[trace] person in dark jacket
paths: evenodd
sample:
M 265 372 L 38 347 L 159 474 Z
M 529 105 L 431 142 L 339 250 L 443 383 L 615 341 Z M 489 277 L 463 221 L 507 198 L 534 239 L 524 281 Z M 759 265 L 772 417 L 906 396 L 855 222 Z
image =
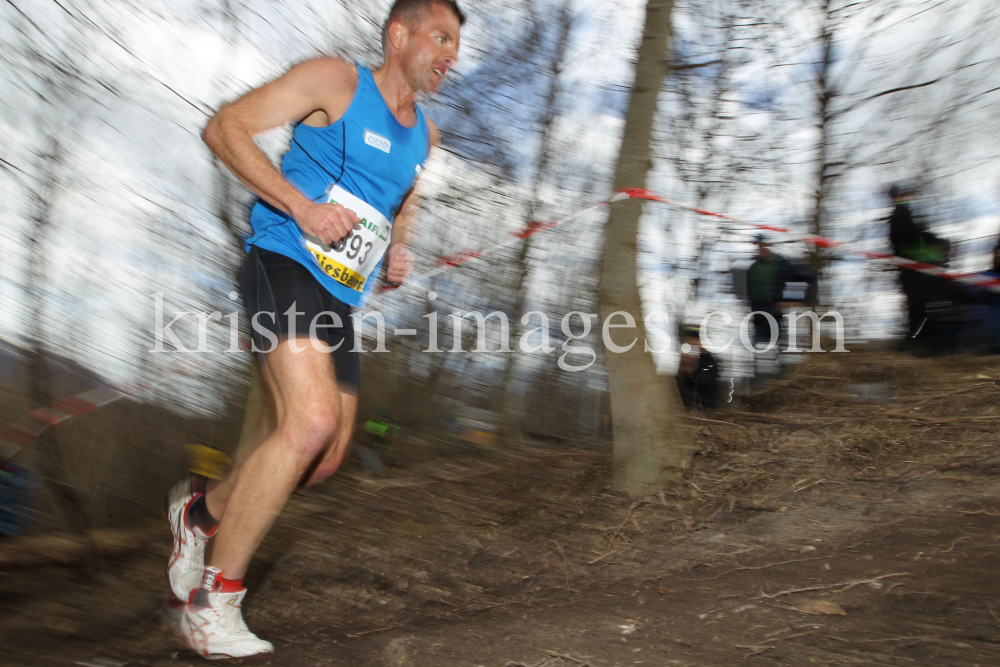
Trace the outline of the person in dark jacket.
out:
M 789 260 L 773 251 L 767 238 L 762 234 L 758 234 L 755 239 L 758 247 L 757 259 L 749 268 L 747 274 L 747 288 L 751 309 L 754 313 L 753 320 L 755 336 L 754 343 L 766 345 L 780 332 L 772 331 L 772 326 L 765 313 L 772 316 L 780 329 L 783 311 L 788 307 L 784 297 L 788 283 L 793 282 L 810 283 L 809 278 L 801 274 Z
M 987 336 L 986 345 L 987 351 L 996 354 L 1000 353 L 1000 293 L 990 290 L 986 295 L 987 313 Z M 1000 240 L 993 250 L 993 259 L 991 269 L 985 273 L 990 277 L 1000 279 Z
M 890 241 L 894 255 L 930 265 L 945 265 L 947 258 L 945 254 L 948 244 L 927 230 L 924 224 L 914 215 L 911 203 L 917 193 L 916 188 L 908 185 L 894 184 L 889 191 L 894 208 L 888 220 Z M 938 278 L 918 271 L 900 267 L 899 272 L 900 284 L 906 298 L 908 319 L 907 342 L 911 343 L 923 334 L 924 338 L 928 337 L 928 324 L 934 313 L 928 311 L 928 304 L 933 302 L 940 311 L 942 304 L 950 301 Z
M 682 341 L 680 361 L 676 379 L 677 385 L 685 406 L 713 408 L 720 404 L 719 378 L 721 369 L 715 357 L 701 345 L 700 331 L 698 327 L 687 326 L 682 329 Z
M 977 347 L 983 351 L 992 354 L 1000 354 L 1000 292 L 994 291 L 993 287 L 973 286 L 968 289 L 971 297 L 972 307 L 978 316 L 976 320 L 970 337 L 972 346 Z M 1000 279 L 1000 240 L 992 251 L 991 269 L 981 272 L 984 276 L 995 279 Z

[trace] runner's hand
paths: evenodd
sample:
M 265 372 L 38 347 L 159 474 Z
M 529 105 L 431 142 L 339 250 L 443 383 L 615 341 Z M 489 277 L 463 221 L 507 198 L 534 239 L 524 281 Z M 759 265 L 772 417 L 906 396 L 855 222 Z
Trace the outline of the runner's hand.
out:
M 360 229 L 360 218 L 352 211 L 339 204 L 318 203 L 311 203 L 294 213 L 295 220 L 304 233 L 320 238 L 325 244 L 333 244 L 346 236 L 354 229 Z
M 386 276 L 389 282 L 398 283 L 402 283 L 410 274 L 414 265 L 414 255 L 404 245 L 398 244 L 392 247 L 389 252 L 389 262 Z

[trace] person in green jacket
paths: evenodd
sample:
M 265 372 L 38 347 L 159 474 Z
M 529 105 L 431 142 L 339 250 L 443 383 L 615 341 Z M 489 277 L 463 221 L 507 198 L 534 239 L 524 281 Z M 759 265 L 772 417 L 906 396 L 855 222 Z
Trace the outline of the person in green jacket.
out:
M 918 193 L 915 186 L 903 184 L 893 184 L 888 193 L 894 207 L 889 219 L 889 238 L 894 255 L 926 264 L 943 265 L 946 260 L 945 252 L 948 243 L 927 230 L 925 224 L 913 213 L 912 202 Z M 937 277 L 901 267 L 899 271 L 900 284 L 906 298 L 908 323 L 906 343 L 910 343 L 922 335 L 926 336 L 929 317 L 927 306 L 929 300 L 939 300 L 935 295 L 940 291 Z

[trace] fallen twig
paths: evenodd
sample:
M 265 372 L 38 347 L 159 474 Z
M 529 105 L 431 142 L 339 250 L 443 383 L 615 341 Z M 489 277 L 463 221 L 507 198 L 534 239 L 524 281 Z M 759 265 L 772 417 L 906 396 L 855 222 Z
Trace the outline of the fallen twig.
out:
M 850 419 L 845 419 L 839 418 L 833 421 L 825 421 L 798 429 L 791 433 L 799 433 L 799 432 L 812 430 L 825 427 L 844 422 L 845 421 L 850 421 Z
M 609 549 L 603 554 L 597 558 L 590 561 L 586 564 L 590 565 L 594 564 L 602 560 L 609 555 L 617 552 L 617 548 L 614 544 L 614 542 L 612 538 L 606 534 L 604 536 L 609 542 Z
M 926 417 L 915 415 L 910 415 L 890 415 L 894 418 L 901 419 L 908 419 L 927 424 L 940 424 L 962 422 L 988 422 L 1000 420 L 1000 415 L 992 416 L 968 417 L 942 417 L 938 418 L 932 417 Z
M 564 552 L 561 546 L 555 539 L 550 540 L 555 544 L 562 559 L 565 581 L 566 588 L 568 592 L 573 593 L 574 591 L 570 585 L 567 566 L 566 559 Z
M 961 516 L 970 516 L 975 515 L 984 514 L 988 516 L 1000 516 L 1000 513 L 994 513 L 987 511 L 984 507 L 980 510 L 974 511 L 965 511 L 961 513 Z
M 931 639 L 937 639 L 940 637 L 936 635 L 928 635 L 924 636 L 905 636 L 884 638 L 872 639 L 854 639 L 854 641 L 868 643 L 875 643 L 895 641 L 901 641 L 914 640 L 921 641 Z
M 837 588 L 843 586 L 838 592 L 843 592 L 852 588 L 858 585 L 873 583 L 882 579 L 901 576 L 906 576 L 911 573 L 894 573 L 863 580 L 850 581 L 827 585 L 823 585 L 780 591 L 774 594 L 765 594 L 761 588 L 761 593 L 758 597 L 768 599 L 772 599 L 783 596 L 803 592 L 807 592 Z
M 769 639 L 778 635 L 782 634 L 786 632 L 790 632 L 793 628 L 792 627 L 789 627 L 770 633 L 764 636 L 765 639 Z
M 820 420 L 807 416 L 785 416 L 761 413 L 739 412 L 734 412 L 730 415 L 737 417 L 756 419 L 764 421 L 807 425 L 810 424 L 814 425 L 818 422 L 827 423 L 837 423 L 857 420 L 855 417 L 836 418 L 832 420 Z
M 565 659 L 576 663 L 585 667 L 590 667 L 589 663 L 583 660 L 581 660 L 572 656 L 545 649 L 536 648 L 535 650 L 538 650 L 548 654 L 548 655 Z
M 469 608 L 456 613 L 474 613 L 485 610 L 508 605 L 511 604 L 529 604 L 528 602 L 512 600 L 503 600 L 505 601 L 495 603 L 483 602 L 477 602 L 482 606 L 475 608 Z
M 740 645 L 735 645 L 736 648 L 740 648 L 749 650 L 752 652 L 743 657 L 745 661 L 748 658 L 765 652 L 769 650 L 772 650 L 776 647 L 770 646 L 762 646 L 756 645 L 752 646 Z
M 800 488 L 795 489 L 794 492 L 798 493 L 817 485 L 822 484 L 835 484 L 844 486 L 845 484 L 841 482 L 829 481 L 825 479 L 822 479 L 815 482 L 806 485 Z
M 379 633 L 398 628 L 404 627 L 405 624 L 395 624 L 397 625 L 388 626 L 381 628 L 355 633 L 345 635 L 346 637 L 351 638 L 356 638 L 371 634 Z
M 737 427 L 749 431 L 747 427 L 731 422 L 702 418 L 694 417 L 693 420 L 714 423 L 723 424 Z
M 765 569 L 770 567 L 794 563 L 829 558 L 826 556 L 797 559 L 773 563 L 761 566 L 741 566 L 716 576 L 702 579 L 693 579 L 690 581 L 705 581 L 717 579 L 739 571 L 752 570 L 758 570 Z
M 534 664 L 530 666 L 525 663 L 519 662 L 510 662 L 506 663 L 505 667 L 540 667 L 549 660 L 549 656 Z
M 966 541 L 972 540 L 972 537 L 965 536 L 955 540 L 948 549 L 941 551 L 937 551 L 933 553 L 948 553 L 952 551 L 958 543 Z
M 799 633 L 782 637 L 778 637 L 768 640 L 771 641 L 783 641 L 806 636 L 813 635 L 819 632 L 818 628 L 813 630 Z
M 989 456 L 969 461 L 957 462 L 933 469 L 923 474 L 925 475 L 937 472 L 942 472 L 969 467 L 978 467 L 982 464 L 987 463 L 1000 463 L 1000 458 L 994 454 L 989 455 Z
M 628 521 L 631 516 L 632 512 L 639 503 L 635 502 L 630 506 L 625 518 L 612 537 L 617 538 Z

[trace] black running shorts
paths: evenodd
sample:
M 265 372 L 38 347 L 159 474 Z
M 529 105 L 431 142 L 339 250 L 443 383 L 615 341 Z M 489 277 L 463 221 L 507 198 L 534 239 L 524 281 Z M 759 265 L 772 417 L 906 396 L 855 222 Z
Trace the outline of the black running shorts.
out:
M 309 338 L 312 324 L 316 323 L 314 334 L 318 344 L 337 348 L 332 355 L 338 383 L 351 385 L 357 390 L 360 382 L 360 358 L 358 352 L 350 352 L 355 348 L 354 329 L 350 306 L 331 295 L 303 265 L 283 255 L 252 246 L 245 263 L 241 283 L 244 302 L 251 322 L 251 330 L 256 351 L 266 353 L 288 338 L 293 326 L 296 338 Z M 302 339 L 301 345 L 309 345 L 311 341 Z

